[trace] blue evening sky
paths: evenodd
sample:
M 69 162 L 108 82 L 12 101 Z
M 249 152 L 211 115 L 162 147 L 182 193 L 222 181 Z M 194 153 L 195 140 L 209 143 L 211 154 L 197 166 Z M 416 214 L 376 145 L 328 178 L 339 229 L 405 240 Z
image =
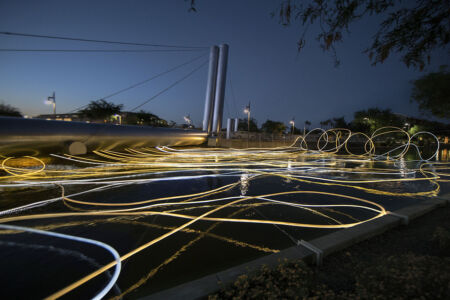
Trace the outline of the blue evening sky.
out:
M 215 44 L 228 43 L 230 48 L 224 117 L 244 117 L 243 108 L 251 100 L 252 114 L 260 126 L 267 118 L 287 123 L 294 116 L 297 124 L 310 120 L 315 125 L 328 118 L 344 116 L 350 122 L 355 111 L 371 107 L 390 108 L 395 112 L 419 117 L 416 103 L 409 102 L 412 86 L 410 82 L 428 72 L 437 70 L 439 65 L 450 63 L 445 50 L 435 51 L 431 64 L 424 72 L 409 69 L 401 63 L 399 55 L 392 55 L 384 64 L 373 67 L 362 50 L 368 45 L 380 19 L 376 17 L 362 20 L 350 28 L 351 32 L 337 48 L 342 65 L 335 69 L 331 55 L 322 51 L 314 39 L 317 29 L 311 28 L 306 47 L 299 55 L 296 45 L 301 29 L 298 25 L 284 27 L 269 16 L 280 1 L 197 0 L 197 13 L 188 12 L 189 1 L 178 0 L 86 1 L 15 0 L 11 1 L 0 1 L 0 31 L 75 37 L 107 40 L 208 47 Z M 44 53 L 0 52 L 0 102 L 18 107 L 25 115 L 51 113 L 52 107 L 44 104 L 46 97 L 56 92 L 57 112 L 67 112 L 190 60 L 200 55 L 205 56 L 177 70 L 136 88 L 108 99 L 117 104 L 121 103 L 129 110 L 171 85 L 207 60 L 209 49 L 199 51 L 162 53 Z M 182 123 L 184 115 L 189 114 L 197 126 L 202 121 L 207 71 L 206 65 L 190 77 L 142 107 L 166 119 Z M 143 47 L 101 44 L 6 36 L 0 35 L 0 48 L 33 49 L 148 49 Z

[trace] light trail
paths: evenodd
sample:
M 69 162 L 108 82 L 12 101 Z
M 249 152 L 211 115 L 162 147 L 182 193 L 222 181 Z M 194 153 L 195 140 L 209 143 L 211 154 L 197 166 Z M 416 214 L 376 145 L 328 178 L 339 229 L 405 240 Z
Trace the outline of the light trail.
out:
M 113 275 L 108 283 L 100 292 L 95 295 L 92 299 L 98 300 L 103 298 L 115 284 L 119 276 L 121 268 L 121 262 L 120 257 L 116 250 L 110 246 L 106 244 L 99 241 L 70 235 L 52 232 L 23 227 L 21 226 L 8 225 L 0 224 L 0 228 L 5 229 L 12 230 L 16 230 L 20 232 L 28 232 L 36 234 L 49 236 L 64 239 L 70 240 L 83 243 L 91 244 L 104 249 L 108 251 L 115 258 L 114 262 L 115 269 Z
M 209 148 L 178 149 L 164 146 L 154 148 L 126 149 L 122 152 L 107 150 L 94 151 L 95 156 L 51 155 L 51 160 L 28 156 L 18 159 L 1 155 L 0 189 L 14 197 L 15 191 L 28 188 L 39 190 L 60 187 L 61 196 L 47 199 L 33 200 L 16 207 L 12 199 L 8 207 L 0 212 L 0 227 L 10 223 L 32 224 L 36 228 L 23 227 L 30 230 L 67 228 L 66 230 L 89 224 L 111 223 L 126 226 L 141 226 L 167 231 L 162 234 L 123 254 L 115 260 L 51 295 L 49 299 L 59 298 L 113 267 L 179 232 L 198 235 L 160 263 L 137 282 L 126 289 L 122 296 L 143 285 L 166 265 L 172 263 L 202 238 L 206 236 L 238 246 L 265 252 L 274 252 L 278 250 L 214 233 L 218 224 L 244 224 L 285 226 L 289 228 L 336 229 L 348 228 L 387 215 L 387 209 L 372 198 L 382 196 L 392 204 L 397 198 L 431 196 L 439 195 L 440 182 L 450 182 L 450 164 L 429 161 L 435 158 L 439 150 L 439 141 L 432 133 L 422 132 L 411 135 L 399 128 L 387 127 L 376 131 L 370 136 L 345 129 L 315 129 L 296 139 L 287 147 L 235 149 Z M 257 207 L 267 214 L 289 207 L 287 215 L 257 218 L 252 214 L 237 216 Z M 120 194 L 124 188 L 146 191 L 144 200 L 129 195 L 124 199 L 110 196 Z M 437 149 L 424 159 L 421 146 L 415 143 L 424 139 L 432 142 Z M 132 221 L 151 216 L 163 216 L 169 225 Z M 390 149 L 379 150 L 380 141 L 393 134 L 397 139 Z M 351 153 L 354 141 L 364 146 L 360 155 Z M 197 223 L 212 223 L 206 230 L 187 228 Z M 408 155 L 415 155 L 418 160 L 406 160 Z M 4 230 L 0 235 L 16 233 Z M 358 197 L 345 194 L 357 192 Z M 258 185 L 264 192 L 258 191 Z

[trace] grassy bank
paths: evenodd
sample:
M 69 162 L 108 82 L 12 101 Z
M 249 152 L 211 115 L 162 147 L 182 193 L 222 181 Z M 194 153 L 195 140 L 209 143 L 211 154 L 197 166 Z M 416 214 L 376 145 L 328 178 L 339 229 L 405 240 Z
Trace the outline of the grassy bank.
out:
M 449 299 L 450 295 L 450 205 L 438 209 L 415 220 L 409 225 L 396 228 L 382 235 L 360 243 L 342 251 L 325 258 L 324 263 L 321 267 L 308 266 L 301 261 L 289 261 L 283 262 L 274 269 L 264 267 L 258 272 L 240 277 L 232 284 L 214 295 L 210 295 L 208 299 L 370 299 Z

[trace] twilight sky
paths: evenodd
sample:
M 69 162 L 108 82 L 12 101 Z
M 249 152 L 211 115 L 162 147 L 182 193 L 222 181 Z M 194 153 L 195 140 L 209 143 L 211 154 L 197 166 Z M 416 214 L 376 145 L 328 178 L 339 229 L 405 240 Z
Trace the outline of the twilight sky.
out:
M 437 70 L 439 65 L 449 64 L 448 53 L 443 50 L 435 52 L 430 65 L 422 72 L 406 68 L 397 55 L 392 55 L 384 64 L 373 67 L 362 50 L 367 47 L 381 18 L 377 17 L 362 20 L 350 28 L 351 32 L 337 48 L 341 66 L 335 69 L 330 53 L 324 53 L 314 39 L 317 28 L 311 28 L 305 49 L 298 55 L 296 45 L 301 29 L 298 25 L 284 27 L 269 16 L 280 1 L 197 0 L 197 13 L 188 12 L 189 3 L 182 0 L 84 1 L 16 0 L 12 1 L 0 1 L 0 31 L 86 38 L 93 39 L 190 46 L 206 46 L 194 51 L 138 53 L 0 52 L 0 102 L 17 107 L 25 114 L 31 115 L 51 113 L 52 107 L 44 104 L 46 97 L 56 92 L 57 112 L 67 112 L 200 56 L 205 55 L 191 63 L 136 88 L 107 99 L 117 104 L 122 103 L 126 110 L 130 110 L 176 82 L 207 60 L 210 45 L 228 43 L 230 47 L 224 117 L 244 117 L 243 108 L 251 100 L 252 114 L 260 126 L 267 118 L 287 123 L 294 116 L 297 124 L 310 120 L 315 125 L 328 118 L 344 116 L 350 122 L 355 111 L 371 107 L 390 108 L 395 112 L 418 117 L 417 105 L 409 102 L 413 80 L 428 72 Z M 189 114 L 196 125 L 201 124 L 205 96 L 207 64 L 188 78 L 142 107 L 165 119 L 183 123 L 183 115 Z M 0 35 L 0 49 L 150 49 L 146 47 L 102 44 Z

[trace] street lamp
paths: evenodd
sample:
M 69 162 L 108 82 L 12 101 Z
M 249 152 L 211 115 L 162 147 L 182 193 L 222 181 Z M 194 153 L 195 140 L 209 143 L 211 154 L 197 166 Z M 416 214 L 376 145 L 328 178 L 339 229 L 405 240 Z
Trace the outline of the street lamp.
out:
M 184 119 L 188 126 L 188 128 L 191 128 L 191 125 L 192 121 L 189 114 L 186 116 L 184 116 Z
M 46 104 L 51 105 L 52 103 L 53 107 L 53 113 L 55 116 L 56 112 L 56 101 L 55 92 L 53 92 L 52 96 L 47 97 Z
M 410 124 L 406 122 L 404 125 L 407 129 L 408 133 L 410 129 Z
M 250 101 L 248 105 L 248 106 L 245 107 L 244 112 L 245 113 L 247 114 L 248 118 L 248 136 L 249 138 L 250 126 Z
M 123 124 L 122 123 L 122 116 L 119 114 L 115 114 L 112 116 L 116 119 L 119 119 L 119 125 Z
M 295 118 L 291 118 L 293 119 L 289 121 L 289 124 L 292 125 L 292 136 L 294 134 L 295 120 L 294 122 Z

